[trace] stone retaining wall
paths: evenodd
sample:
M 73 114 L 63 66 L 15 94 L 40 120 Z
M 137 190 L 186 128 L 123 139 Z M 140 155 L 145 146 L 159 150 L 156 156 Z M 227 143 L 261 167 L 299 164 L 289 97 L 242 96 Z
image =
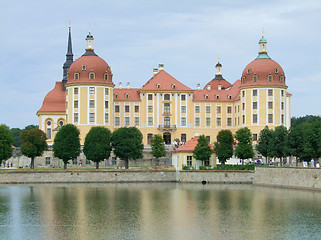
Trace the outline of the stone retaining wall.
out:
M 290 168 L 268 167 L 255 167 L 255 173 L 253 181 L 253 184 L 258 185 L 270 186 L 277 187 L 291 188 L 302 189 L 321 190 L 321 169 L 315 168 Z

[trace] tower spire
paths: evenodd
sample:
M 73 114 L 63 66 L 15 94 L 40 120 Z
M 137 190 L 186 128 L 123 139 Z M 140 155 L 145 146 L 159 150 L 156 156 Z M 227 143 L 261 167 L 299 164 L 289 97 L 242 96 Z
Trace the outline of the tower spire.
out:
M 258 53 L 260 54 L 258 56 L 257 59 L 267 58 L 270 58 L 267 53 L 267 49 L 266 44 L 267 46 L 267 41 L 264 37 L 264 28 L 262 31 L 262 36 L 260 40 L 259 41 L 260 49 Z
M 71 28 L 69 24 L 69 29 L 68 44 L 66 58 L 65 64 L 64 62 L 63 67 L 63 81 L 62 79 L 63 84 L 63 88 L 65 91 L 65 85 L 67 81 L 67 76 L 68 70 L 71 65 L 73 62 L 72 44 L 71 37 Z
M 218 55 L 218 62 L 215 66 L 216 70 L 216 74 L 214 79 L 212 80 L 224 80 L 224 78 L 222 76 L 222 64 L 220 62 L 220 58 Z

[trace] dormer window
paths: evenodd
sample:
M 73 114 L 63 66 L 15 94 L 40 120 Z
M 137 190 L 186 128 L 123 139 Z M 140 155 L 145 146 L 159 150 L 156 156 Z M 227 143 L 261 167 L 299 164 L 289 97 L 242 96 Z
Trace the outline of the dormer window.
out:
M 275 69 L 275 74 L 278 74 L 279 72 L 279 71 L 276 67 Z
M 253 82 L 257 82 L 258 81 L 258 77 L 259 76 L 255 75 L 253 77 Z
M 242 83 L 244 84 L 246 82 L 246 78 L 244 77 L 242 77 Z
M 219 95 L 216 95 L 216 99 L 219 99 Z
M 228 95 L 228 99 L 232 99 L 232 96 L 230 95 Z
M 127 95 L 126 93 L 125 98 L 127 98 L 128 100 L 129 96 L 128 93 Z
M 284 76 L 280 76 L 280 82 L 283 83 L 284 83 Z
M 176 85 L 174 83 L 172 86 L 173 89 L 176 89 Z
M 250 74 L 251 73 L 251 69 L 247 69 L 247 74 Z
M 160 88 L 162 86 L 159 84 L 157 84 L 157 88 Z
M 94 80 L 95 78 L 95 74 L 93 72 L 89 74 L 89 78 L 90 80 Z
M 208 99 L 209 97 L 207 93 L 205 96 L 205 99 Z
M 74 79 L 77 80 L 79 79 L 79 73 L 75 73 L 74 75 Z
M 272 82 L 273 78 L 272 75 L 268 75 L 268 82 Z
M 108 80 L 108 76 L 106 72 L 104 75 L 104 80 L 108 81 L 106 80 Z
M 86 65 L 82 65 L 82 71 L 86 71 Z
M 115 97 L 116 98 L 118 98 L 118 94 L 116 92 Z

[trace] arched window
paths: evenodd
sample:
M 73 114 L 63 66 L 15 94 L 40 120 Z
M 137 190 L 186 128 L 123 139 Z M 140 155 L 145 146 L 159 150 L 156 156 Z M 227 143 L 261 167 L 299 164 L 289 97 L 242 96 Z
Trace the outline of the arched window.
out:
M 82 65 L 82 71 L 86 71 L 86 65 Z
M 176 89 L 176 85 L 174 83 L 172 86 L 173 89 Z
M 129 95 L 127 94 L 124 96 L 127 98 L 129 98 Z
M 106 80 L 107 82 L 108 78 L 108 74 L 106 72 L 104 75 L 104 80 Z
M 258 81 L 258 77 L 259 76 L 255 75 L 253 77 L 253 82 L 257 82 Z
M 59 126 L 63 126 L 64 124 L 64 123 L 61 119 L 59 122 Z
M 276 67 L 275 69 L 275 74 L 278 74 L 279 72 L 279 71 Z
M 157 84 L 157 88 L 160 88 L 162 86 L 159 84 Z
M 283 83 L 284 83 L 284 76 L 280 76 L 280 82 Z
M 47 133 L 47 139 L 51 139 L 51 127 L 52 123 L 49 119 L 46 123 Z
M 209 97 L 207 93 L 205 96 L 205 99 L 208 99 Z
M 95 74 L 93 72 L 89 74 L 89 76 L 90 80 L 94 80 L 95 78 Z
M 170 94 L 165 94 L 164 96 L 164 100 L 170 100 Z
M 251 73 L 251 69 L 247 69 L 247 74 L 250 74 Z
M 273 78 L 273 76 L 272 75 L 268 75 L 268 81 L 271 82 L 272 82 Z
M 147 136 L 147 143 L 150 144 L 151 144 L 151 140 L 153 136 L 153 134 L 152 133 L 148 133 Z
M 244 77 L 242 77 L 242 83 L 244 84 L 246 82 L 246 78 Z
M 79 79 L 79 73 L 75 73 L 74 75 L 74 79 L 77 80 Z

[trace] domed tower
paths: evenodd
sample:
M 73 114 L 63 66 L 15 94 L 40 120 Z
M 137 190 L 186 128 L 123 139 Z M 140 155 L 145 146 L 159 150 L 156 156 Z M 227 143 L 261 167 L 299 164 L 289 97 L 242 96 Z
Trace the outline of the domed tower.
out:
M 241 121 L 240 122 L 240 127 L 250 127 L 253 133 L 258 135 L 261 129 L 267 125 L 272 128 L 276 126 L 283 125 L 289 128 L 290 126 L 290 94 L 286 92 L 287 86 L 285 80 L 285 74 L 281 66 L 276 62 L 270 58 L 267 52 L 267 41 L 263 35 L 259 42 L 260 47 L 257 58 L 247 65 L 243 71 L 241 79 L 240 94 Z
M 94 38 L 89 31 L 89 33 L 86 38 L 87 44 L 86 51 L 80 58 L 73 62 L 68 71 L 66 87 L 66 95 L 67 106 L 66 110 L 67 118 L 67 122 L 76 125 L 80 129 L 81 135 L 80 137 L 83 143 L 85 136 L 92 126 L 106 126 L 112 130 L 113 124 L 112 112 L 113 100 L 113 93 L 114 85 L 112 81 L 112 74 L 110 66 L 94 52 L 93 43 Z

